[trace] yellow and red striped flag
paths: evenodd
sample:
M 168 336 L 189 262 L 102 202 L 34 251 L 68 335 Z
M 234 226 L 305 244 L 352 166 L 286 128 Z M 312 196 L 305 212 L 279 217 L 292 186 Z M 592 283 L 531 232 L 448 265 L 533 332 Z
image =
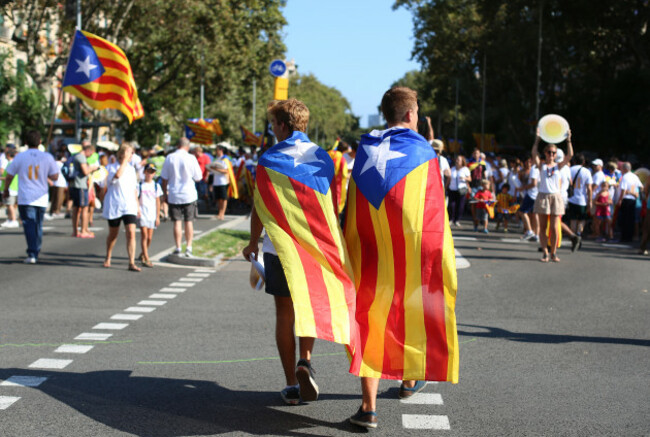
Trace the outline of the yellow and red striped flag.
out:
M 228 197 L 231 198 L 238 199 L 239 197 L 238 182 L 235 176 L 232 163 L 229 158 L 224 158 L 223 160 L 227 166 L 229 181 L 228 193 Z
M 349 259 L 333 203 L 331 186 L 334 175 L 333 164 L 326 151 L 315 145 L 303 132 L 295 131 L 290 137 L 272 147 L 262 155 L 256 170 L 255 208 L 276 250 L 286 276 L 293 303 L 295 315 L 295 334 L 301 337 L 313 337 L 353 346 L 358 338 L 355 323 L 355 293 Z
M 63 82 L 63 90 L 80 98 L 93 108 L 99 110 L 110 108 L 119 110 L 126 115 L 130 123 L 134 120 L 144 116 L 144 111 L 139 98 L 129 61 L 123 51 L 116 45 L 100 37 L 88 32 L 76 30 Z
M 402 128 L 394 128 L 383 131 L 374 131 L 362 137 L 349 186 L 345 225 L 345 237 L 353 269 L 357 294 L 356 320 L 358 324 L 360 343 L 352 358 L 350 372 L 360 376 L 393 379 L 441 381 L 458 382 L 458 344 L 455 314 L 455 304 L 457 285 L 454 248 L 446 211 L 438 161 L 435 153 L 426 140 L 411 130 Z
M 243 140 L 245 144 L 260 147 L 262 143 L 263 137 L 263 135 L 259 137 L 252 132 L 246 129 L 244 126 L 240 125 L 240 128 L 242 136 L 242 140 Z
M 342 152 L 338 151 L 335 149 L 331 149 L 328 153 L 333 160 L 335 172 L 334 179 L 334 190 L 333 197 L 338 213 L 342 212 L 344 208 L 346 200 L 346 186 L 349 175 L 348 172 L 347 163 L 344 158 Z
M 188 119 L 186 123 L 185 130 L 185 135 L 191 142 L 199 144 L 203 144 L 208 145 L 213 143 L 213 136 L 214 132 L 211 127 L 210 123 L 205 120 L 199 119 Z

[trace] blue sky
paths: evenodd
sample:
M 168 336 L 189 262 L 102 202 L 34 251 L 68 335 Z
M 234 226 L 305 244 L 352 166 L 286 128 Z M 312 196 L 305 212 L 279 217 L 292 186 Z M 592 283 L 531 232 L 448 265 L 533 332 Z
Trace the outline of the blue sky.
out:
M 295 59 L 299 74 L 312 73 L 324 84 L 338 89 L 350 103 L 354 114 L 359 117 L 361 126 L 366 127 L 368 114 L 376 114 L 382 96 L 392 83 L 410 70 L 419 69 L 419 63 L 410 60 L 414 43 L 411 13 L 403 9 L 392 10 L 393 0 L 288 0 L 283 12 L 289 24 L 284 29 L 288 60 Z

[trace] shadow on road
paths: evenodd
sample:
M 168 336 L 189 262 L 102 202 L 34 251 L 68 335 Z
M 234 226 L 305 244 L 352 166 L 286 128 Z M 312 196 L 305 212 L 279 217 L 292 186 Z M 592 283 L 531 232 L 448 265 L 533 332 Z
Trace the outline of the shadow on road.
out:
M 458 324 L 458 336 L 464 336 L 490 338 L 497 338 L 520 342 L 558 344 L 574 342 L 593 343 L 615 344 L 639 346 L 650 346 L 650 340 L 622 338 L 598 337 L 568 335 L 556 334 L 524 333 L 514 332 L 499 328 L 478 325 Z M 469 331 L 461 330 L 460 327 L 477 328 L 481 330 Z
M 347 422 L 327 422 L 300 415 L 300 407 L 290 407 L 283 404 L 277 392 L 251 391 L 237 391 L 220 386 L 217 382 L 182 379 L 172 379 L 132 376 L 131 371 L 103 371 L 80 373 L 36 371 L 23 369 L 0 369 L 0 379 L 6 379 L 14 375 L 27 376 L 49 376 L 48 380 L 38 387 L 40 391 L 71 407 L 90 418 L 122 432 L 145 437 L 199 436 L 227 433 L 244 433 L 256 435 L 313 436 L 312 432 L 300 432 L 313 427 L 329 428 L 336 434 L 343 432 L 354 433 L 360 430 Z

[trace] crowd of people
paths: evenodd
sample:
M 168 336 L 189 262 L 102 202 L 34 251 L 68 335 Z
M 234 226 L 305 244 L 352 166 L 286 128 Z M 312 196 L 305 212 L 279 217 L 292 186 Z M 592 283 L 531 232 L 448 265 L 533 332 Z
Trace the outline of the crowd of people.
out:
M 0 154 L 0 191 L 7 218 L 0 226 L 7 229 L 17 228 L 23 225 L 28 247 L 25 263 L 37 263 L 42 241 L 43 221 L 70 219 L 72 229 L 71 237 L 94 240 L 95 236 L 91 229 L 95 212 L 100 210 L 109 227 L 103 266 L 110 269 L 113 251 L 119 232 L 119 225 L 124 222 L 129 271 L 142 271 L 136 262 L 145 267 L 154 267 L 148 252 L 155 230 L 161 220 L 173 220 L 175 255 L 181 255 L 183 231 L 186 238 L 186 247 L 183 256 L 192 257 L 193 222 L 198 214 L 199 205 L 208 211 L 214 209 L 216 219 L 223 220 L 229 198 L 236 198 L 241 190 L 243 202 L 250 202 L 251 189 L 246 186 L 245 172 L 251 171 L 253 157 L 242 149 L 228 157 L 229 150 L 222 146 L 217 147 L 213 156 L 198 146 L 192 148 L 188 139 L 183 138 L 165 154 L 162 147 L 156 146 L 149 150 L 137 150 L 130 142 L 124 142 L 116 152 L 97 147 L 84 140 L 80 146 L 52 143 L 46 151 L 38 131 L 31 131 L 25 138 L 25 146 L 20 149 L 8 145 Z M 136 227 L 141 230 L 140 253 L 137 257 Z M 233 167 L 239 169 L 236 176 Z

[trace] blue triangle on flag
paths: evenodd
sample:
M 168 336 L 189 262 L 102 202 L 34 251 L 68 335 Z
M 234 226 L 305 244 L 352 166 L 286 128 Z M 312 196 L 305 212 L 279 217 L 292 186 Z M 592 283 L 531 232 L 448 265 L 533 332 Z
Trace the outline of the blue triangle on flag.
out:
M 77 85 L 81 85 L 92 82 L 103 75 L 105 70 L 98 56 L 90 42 L 83 33 L 77 30 L 75 34 L 75 38 L 70 54 L 63 82 L 63 87 Z

